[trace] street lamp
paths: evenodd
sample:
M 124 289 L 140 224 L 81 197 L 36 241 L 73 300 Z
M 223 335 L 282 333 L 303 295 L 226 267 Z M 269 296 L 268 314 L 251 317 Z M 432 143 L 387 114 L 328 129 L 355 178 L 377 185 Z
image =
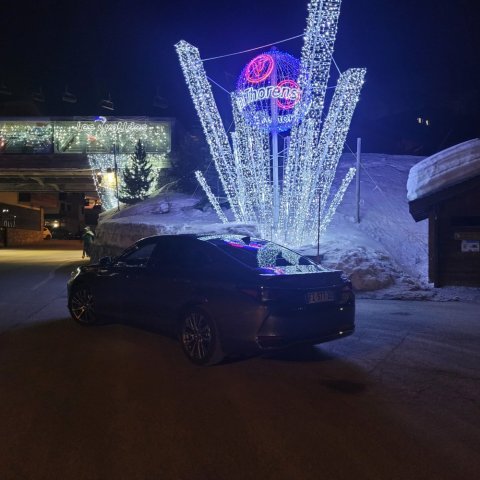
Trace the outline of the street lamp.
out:
M 116 156 L 117 143 L 118 139 L 117 140 L 118 133 L 116 133 L 116 141 L 114 141 L 113 145 L 114 165 L 115 185 L 116 190 L 117 206 L 117 211 L 120 211 L 119 196 L 118 175 L 118 166 Z

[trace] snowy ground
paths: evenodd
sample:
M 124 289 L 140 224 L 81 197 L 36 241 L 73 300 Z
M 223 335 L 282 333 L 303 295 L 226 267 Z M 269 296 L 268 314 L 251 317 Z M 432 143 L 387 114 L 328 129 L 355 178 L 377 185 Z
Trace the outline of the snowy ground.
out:
M 409 169 L 420 161 L 422 157 L 363 154 L 362 158 L 360 206 L 360 223 L 355 222 L 355 180 L 350 186 L 326 235 L 321 240 L 320 250 L 324 265 L 343 270 L 350 276 L 357 292 L 364 297 L 392 299 L 410 299 L 448 301 L 459 300 L 480 302 L 480 288 L 454 287 L 435 289 L 428 281 L 428 221 L 416 223 L 409 213 L 406 187 Z M 179 194 L 168 194 L 119 211 L 114 210 L 104 213 L 98 226 L 94 259 L 104 255 L 115 255 L 138 239 L 152 234 L 199 233 L 217 233 L 238 232 L 255 235 L 255 225 L 221 224 L 211 208 L 205 212 L 193 207 L 199 199 Z M 342 158 L 338 170 L 339 177 L 355 164 L 354 156 L 346 153 Z M 317 246 L 307 246 L 300 250 L 309 255 L 316 255 Z

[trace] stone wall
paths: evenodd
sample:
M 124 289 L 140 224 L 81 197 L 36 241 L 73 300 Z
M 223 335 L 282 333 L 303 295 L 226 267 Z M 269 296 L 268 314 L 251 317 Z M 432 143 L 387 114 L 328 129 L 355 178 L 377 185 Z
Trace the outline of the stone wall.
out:
M 26 245 L 35 243 L 39 242 L 43 240 L 43 236 L 42 231 L 36 230 L 31 230 L 12 228 L 7 228 L 6 235 L 6 241 L 7 247 L 13 247 Z

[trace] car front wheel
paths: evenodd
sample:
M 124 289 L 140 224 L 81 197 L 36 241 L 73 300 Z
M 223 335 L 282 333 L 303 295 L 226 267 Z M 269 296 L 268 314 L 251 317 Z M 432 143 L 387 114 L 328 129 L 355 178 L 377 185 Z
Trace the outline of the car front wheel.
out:
M 217 328 L 214 322 L 206 312 L 199 308 L 192 308 L 185 312 L 182 317 L 180 324 L 180 331 L 179 335 L 182 348 L 189 360 L 198 365 L 211 365 L 219 363 L 224 359 Z
M 94 297 L 89 287 L 81 285 L 75 288 L 72 293 L 70 300 L 70 305 L 69 307 L 72 318 L 81 325 L 93 325 L 98 321 L 94 306 Z

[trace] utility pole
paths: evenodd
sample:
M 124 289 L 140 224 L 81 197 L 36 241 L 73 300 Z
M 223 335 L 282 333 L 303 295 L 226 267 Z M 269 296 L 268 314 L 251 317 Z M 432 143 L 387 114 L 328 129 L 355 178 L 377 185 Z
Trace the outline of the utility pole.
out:
M 272 97 L 270 101 L 271 109 L 271 124 L 272 146 L 272 169 L 273 191 L 273 223 L 274 231 L 277 231 L 278 226 L 280 198 L 279 183 L 279 164 L 278 141 L 278 110 L 277 99 Z M 277 65 L 275 65 L 272 72 L 271 79 L 271 85 L 275 87 L 277 86 L 277 70 L 276 72 Z M 276 50 L 273 46 L 272 50 Z
M 356 165 L 356 223 L 360 223 L 360 168 L 361 146 L 361 138 L 357 138 L 357 142 Z
M 318 198 L 318 203 L 317 222 L 318 220 L 317 227 L 317 248 L 316 263 L 320 265 L 320 242 L 321 222 L 321 189 L 319 189 Z

